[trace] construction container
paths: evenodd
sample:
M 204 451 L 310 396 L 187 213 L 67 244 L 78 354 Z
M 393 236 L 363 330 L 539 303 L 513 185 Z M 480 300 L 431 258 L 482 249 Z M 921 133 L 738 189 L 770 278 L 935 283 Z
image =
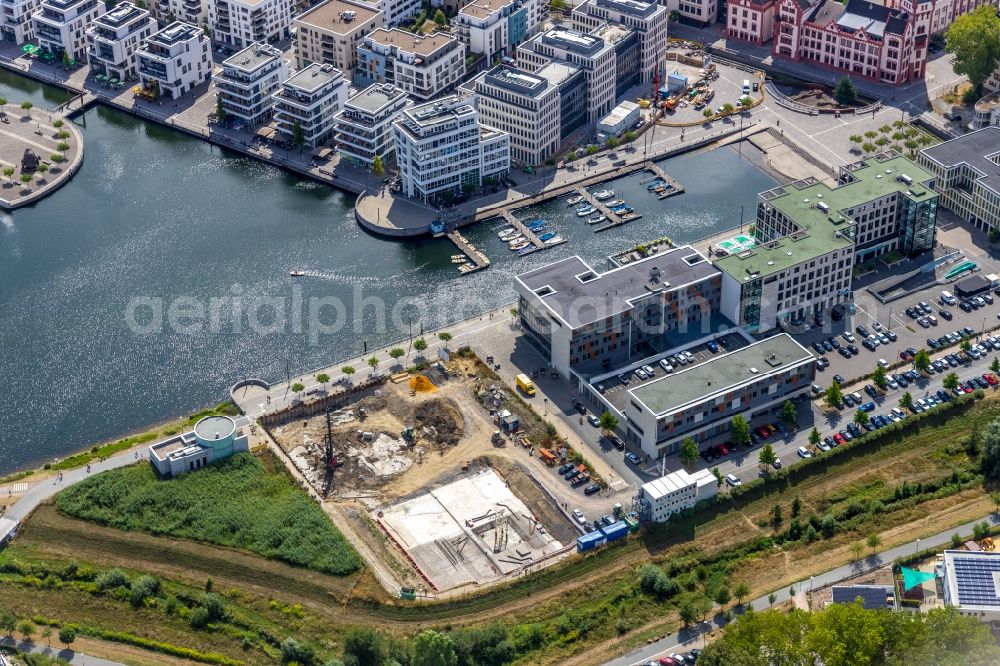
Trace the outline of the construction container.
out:
M 640 527 L 639 521 L 635 519 L 630 517 L 626 517 L 624 521 L 628 527 L 628 528 L 631 533 L 635 533 L 639 531 Z
M 607 540 L 606 536 L 600 531 L 595 531 L 577 538 L 577 548 L 580 553 L 588 551 L 605 544 Z
M 624 538 L 629 532 L 628 525 L 623 521 L 618 521 L 608 526 L 601 528 L 601 532 L 605 535 L 608 543 Z
M 402 587 L 400 593 L 400 598 L 406 600 L 416 600 L 416 592 L 414 588 L 408 587 Z

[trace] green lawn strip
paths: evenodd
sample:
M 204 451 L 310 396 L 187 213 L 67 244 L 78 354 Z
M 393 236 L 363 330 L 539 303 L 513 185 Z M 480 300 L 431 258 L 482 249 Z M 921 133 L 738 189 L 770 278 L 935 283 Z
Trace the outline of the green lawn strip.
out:
M 149 465 L 141 464 L 107 471 L 89 478 L 61 492 L 56 499 L 58 509 L 68 515 L 117 529 L 184 538 L 243 549 L 270 558 L 334 575 L 346 575 L 360 568 L 360 560 L 355 552 L 318 506 L 296 484 L 269 451 L 259 455 L 240 453 L 204 469 L 169 480 L 160 480 Z

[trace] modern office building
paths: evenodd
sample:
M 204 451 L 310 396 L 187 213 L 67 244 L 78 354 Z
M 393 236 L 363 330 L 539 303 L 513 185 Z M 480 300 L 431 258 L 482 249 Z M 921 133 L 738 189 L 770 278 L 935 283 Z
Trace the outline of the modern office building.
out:
M 638 46 L 638 59 L 637 66 L 639 83 L 652 83 L 658 76 L 662 82 L 665 78 L 665 57 L 668 35 L 668 21 L 670 9 L 662 4 L 640 0 L 585 0 L 574 8 L 572 15 L 572 27 L 584 32 L 591 32 L 603 25 L 614 26 L 634 33 Z M 627 41 L 617 46 L 620 54 L 631 45 Z M 619 77 L 626 70 L 619 64 Z M 711 0 L 713 5 L 718 0 Z
M 762 332 L 784 323 L 810 319 L 815 314 L 851 298 L 852 269 L 856 263 L 894 250 L 911 257 L 934 248 L 938 199 L 932 188 L 934 177 L 907 159 L 890 153 L 873 157 L 841 168 L 836 188 L 809 178 L 759 194 L 752 248 L 742 247 L 715 262 L 724 273 L 722 313 L 750 331 Z
M 343 159 L 364 168 L 372 168 L 376 154 L 384 164 L 391 162 L 395 156 L 395 140 L 391 124 L 409 104 L 409 99 L 403 91 L 389 84 L 372 85 L 346 101 L 344 108 L 336 117 L 336 141 L 337 149 Z
M 773 37 L 776 0 L 727 0 L 726 31 L 727 37 L 762 45 L 770 41 Z
M 518 297 L 518 318 L 526 337 L 563 377 L 570 378 L 572 373 L 587 376 L 617 368 L 674 345 L 671 340 L 712 331 L 712 315 L 719 312 L 722 295 L 722 277 L 719 270 L 701 254 L 690 246 L 682 246 L 602 273 L 592 268 L 578 256 L 569 257 L 516 276 L 514 282 Z
M 771 417 L 785 402 L 809 391 L 814 380 L 816 357 L 785 332 L 732 351 L 718 354 L 701 363 L 684 367 L 626 390 L 628 397 L 623 406 L 626 440 L 638 446 L 652 459 L 677 452 L 683 440 L 689 437 L 700 443 L 730 431 L 732 418 L 740 414 L 749 423 L 762 416 Z
M 501 56 L 511 54 L 517 46 L 535 32 L 542 19 L 542 4 L 540 0 L 474 0 L 460 9 L 452 23 L 458 37 L 465 45 L 468 52 L 474 54 L 484 54 L 488 63 L 493 63 Z
M 2 20 L 0 20 L 0 39 L 18 44 L 23 44 L 35 38 L 32 20 L 32 15 L 41 4 L 41 0 L 4 0 L 0 5 Z
M 226 113 L 252 128 L 269 121 L 272 116 L 274 102 L 273 95 L 290 75 L 289 63 L 285 61 L 282 53 L 277 47 L 267 44 L 253 44 L 238 52 L 223 62 L 222 73 L 215 78 L 216 95 Z
M 343 74 L 331 65 L 313 63 L 298 72 L 282 83 L 281 87 L 274 95 L 274 116 L 280 141 L 288 145 L 294 145 L 297 132 L 301 132 L 303 146 L 314 148 L 330 141 L 336 130 L 336 117 L 346 102 L 349 85 Z
M 640 516 L 643 520 L 651 520 L 655 522 L 667 522 L 672 514 L 688 509 L 693 509 L 700 501 L 708 501 L 716 497 L 718 485 L 717 479 L 709 469 L 702 469 L 690 474 L 683 468 L 644 484 L 640 489 L 637 497 Z
M 508 176 L 510 167 L 510 137 L 506 133 L 480 123 L 479 115 L 472 97 L 454 95 L 412 107 L 403 111 L 394 125 L 396 157 L 400 172 L 403 195 L 429 201 L 459 193 L 465 188 L 479 187 L 487 177 L 495 180 Z
M 421 36 L 398 29 L 378 29 L 363 37 L 358 49 L 358 62 L 357 83 L 366 86 L 375 83 L 390 83 L 401 89 L 418 100 L 429 100 L 453 89 L 463 79 L 465 72 L 465 45 L 456 38 L 443 33 Z
M 88 44 L 86 33 L 92 22 L 106 11 L 106 6 L 102 0 L 43 0 L 32 16 L 32 29 L 40 47 L 62 56 L 65 52 L 73 60 L 82 62 L 86 59 Z
M 210 78 L 213 67 L 209 40 L 202 29 L 185 23 L 175 22 L 147 39 L 136 52 L 137 67 L 142 88 L 149 90 L 158 89 L 159 96 L 176 99 Z
M 565 61 L 552 61 L 533 72 L 537 76 L 544 78 L 558 88 L 560 100 L 560 127 L 559 136 L 560 140 L 564 140 L 578 128 L 586 124 L 588 115 L 587 108 L 588 96 L 587 81 L 584 71 L 578 66 Z
M 89 46 L 88 59 L 93 74 L 106 76 L 122 81 L 137 78 L 136 59 L 135 54 L 143 40 L 149 38 L 156 29 L 156 23 L 148 10 L 140 8 L 130 2 L 122 2 L 106 13 L 94 19 L 87 31 L 87 38 Z
M 983 551 L 944 550 L 939 572 L 944 593 L 944 603 L 957 609 L 960 614 L 975 617 L 981 622 L 990 624 L 994 627 L 1000 627 L 1000 552 Z
M 384 14 L 364 3 L 347 0 L 329 0 L 314 7 L 295 19 L 294 24 L 297 30 L 295 47 L 296 65 L 300 69 L 312 63 L 329 64 L 340 70 L 349 78 L 353 78 L 357 67 L 357 50 L 363 37 L 373 31 L 384 26 Z
M 922 150 L 918 158 L 920 166 L 935 177 L 934 187 L 940 199 L 940 204 L 979 229 L 989 231 L 1000 227 L 1000 174 L 997 169 L 1000 162 L 1000 127 L 990 126 Z
M 209 416 L 198 421 L 192 431 L 153 445 L 149 446 L 149 462 L 162 478 L 170 478 L 201 469 L 236 453 L 249 451 L 249 440 L 237 427 L 236 422 L 225 416 Z
M 616 97 L 616 57 L 614 44 L 608 43 L 599 37 L 568 28 L 556 27 L 541 33 L 524 43 L 517 50 L 517 61 L 520 68 L 533 73 L 553 62 L 568 62 L 580 68 L 584 73 L 587 86 L 587 122 L 595 122 L 609 113 L 614 105 Z
M 927 54 L 927 35 L 917 35 L 913 14 L 863 0 L 849 0 L 845 3 L 835 0 L 780 0 L 775 17 L 773 54 L 797 61 L 804 60 L 882 83 L 899 84 L 924 77 Z
M 257 43 L 266 43 L 273 44 L 289 37 L 290 33 L 292 9 L 290 0 L 212 0 L 209 4 L 208 23 L 212 30 L 212 40 L 241 48 Z
M 560 145 L 560 101 L 559 88 L 547 79 L 506 65 L 499 65 L 470 81 L 465 88 L 475 93 L 481 122 L 510 134 L 511 161 L 523 165 L 540 165 L 557 151 Z

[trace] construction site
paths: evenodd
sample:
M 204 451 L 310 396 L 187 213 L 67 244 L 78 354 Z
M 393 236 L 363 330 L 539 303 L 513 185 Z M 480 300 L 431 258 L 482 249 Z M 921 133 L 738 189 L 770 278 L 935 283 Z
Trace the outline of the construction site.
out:
M 536 457 L 523 431 L 511 426 L 512 415 L 503 407 L 502 387 L 482 381 L 476 360 L 454 358 L 450 363 L 435 363 L 418 375 L 399 374 L 353 387 L 306 412 L 300 410 L 266 424 L 269 435 L 313 492 L 346 518 L 355 536 L 387 563 L 402 584 L 433 594 L 464 587 L 487 585 L 573 551 L 579 533 L 556 498 L 545 487 L 549 462 Z

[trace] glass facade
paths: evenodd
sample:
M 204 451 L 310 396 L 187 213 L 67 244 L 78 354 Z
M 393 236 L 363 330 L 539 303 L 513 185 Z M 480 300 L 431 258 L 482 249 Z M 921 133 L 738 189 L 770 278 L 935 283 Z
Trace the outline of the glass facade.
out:
M 898 218 L 901 240 L 901 251 L 908 256 L 913 256 L 932 249 L 935 241 L 937 202 L 937 197 L 932 197 L 925 201 L 919 202 L 902 193 L 899 198 L 899 207 Z

